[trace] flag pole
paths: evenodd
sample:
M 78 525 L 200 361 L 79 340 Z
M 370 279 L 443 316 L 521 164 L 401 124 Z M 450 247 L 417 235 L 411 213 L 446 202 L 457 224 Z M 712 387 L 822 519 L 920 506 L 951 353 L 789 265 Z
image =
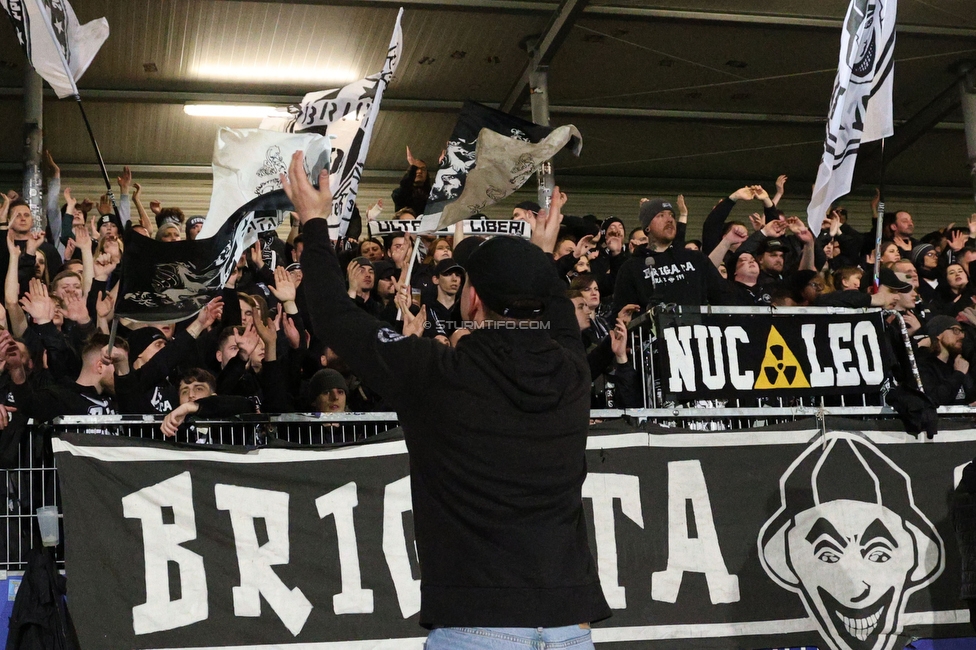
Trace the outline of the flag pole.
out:
M 80 95 L 75 93 L 74 97 L 81 113 L 85 125 L 96 155 L 100 169 L 106 188 L 106 193 L 117 215 L 119 211 L 114 194 L 111 183 L 101 152 L 85 110 Z
M 878 190 L 879 196 L 878 208 L 876 218 L 875 247 L 874 274 L 874 285 L 876 292 L 880 284 L 880 262 L 883 227 L 883 223 L 885 212 L 885 173 L 886 169 L 885 150 L 885 142 L 886 138 L 881 138 L 881 172 L 879 186 Z
M 114 315 L 112 323 L 110 330 L 109 339 L 107 346 L 107 356 L 111 359 L 111 354 L 116 340 L 117 330 L 119 322 L 119 315 Z

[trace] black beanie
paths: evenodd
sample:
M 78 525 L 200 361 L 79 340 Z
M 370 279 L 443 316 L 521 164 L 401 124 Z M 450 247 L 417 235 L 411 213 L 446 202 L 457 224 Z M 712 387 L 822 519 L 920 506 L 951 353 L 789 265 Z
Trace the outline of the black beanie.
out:
M 157 328 L 152 326 L 148 326 L 131 331 L 126 339 L 129 349 L 128 355 L 130 364 L 134 363 L 138 356 L 156 340 L 165 338 L 163 332 Z
M 513 237 L 501 236 L 486 241 L 469 256 L 465 265 L 468 278 L 478 295 L 487 307 L 501 316 L 513 318 L 531 318 L 540 316 L 552 299 L 564 290 L 551 261 L 538 247 L 525 240 Z

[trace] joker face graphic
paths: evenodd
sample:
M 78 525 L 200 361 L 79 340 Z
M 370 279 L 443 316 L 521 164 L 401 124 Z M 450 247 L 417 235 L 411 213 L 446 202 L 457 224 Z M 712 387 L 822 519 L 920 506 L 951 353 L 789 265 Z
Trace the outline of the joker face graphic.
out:
M 936 530 L 914 503 L 909 477 L 868 441 L 853 434 L 830 433 L 826 446 L 817 440 L 791 466 L 781 480 L 781 505 L 779 511 L 763 526 L 758 544 L 764 570 L 781 586 L 799 595 L 809 614 L 816 620 L 825 641 L 835 650 L 890 650 L 896 642 L 908 596 L 936 579 L 944 567 L 944 545 Z

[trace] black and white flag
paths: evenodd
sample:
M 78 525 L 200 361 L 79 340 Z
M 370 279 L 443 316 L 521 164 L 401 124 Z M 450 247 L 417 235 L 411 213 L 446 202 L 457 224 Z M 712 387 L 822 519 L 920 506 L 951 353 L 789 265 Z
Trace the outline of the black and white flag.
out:
M 290 132 L 315 132 L 327 135 L 331 139 L 332 155 L 330 187 L 333 194 L 333 212 L 329 219 L 330 228 L 337 229 L 332 235 L 344 236 L 351 218 L 370 143 L 372 130 L 378 116 L 382 97 L 396 70 L 402 55 L 402 35 L 401 22 L 403 12 L 400 8 L 382 71 L 341 88 L 306 94 L 300 106 L 290 108 L 293 116 L 289 118 L 266 118 L 261 125 L 262 129 Z
M 219 295 L 241 257 L 259 233 L 275 229 L 277 225 L 277 210 L 291 210 L 293 205 L 281 189 L 259 196 L 237 209 L 214 236 L 189 241 L 161 242 L 130 230 L 126 235 L 122 264 L 122 276 L 116 315 L 142 322 L 173 322 L 193 316 L 211 300 Z
M 518 189 L 537 171 L 538 167 L 567 145 L 578 156 L 582 146 L 582 139 L 577 129 L 571 125 L 556 128 L 544 127 L 472 101 L 466 101 L 459 116 L 433 183 L 421 225 L 421 232 L 432 232 L 466 218 L 503 199 Z
M 109 35 L 109 24 L 105 18 L 100 18 L 81 25 L 67 0 L 0 0 L 14 27 L 18 41 L 35 71 L 52 86 L 59 98 L 78 95 L 77 80 L 82 76 Z
M 261 129 L 232 129 L 224 127 L 218 131 L 213 154 L 213 190 L 209 211 L 198 237 L 203 238 L 214 236 L 238 208 L 258 196 L 282 189 L 280 174 L 287 172 L 292 154 L 301 149 L 304 153 L 306 174 L 315 181 L 322 170 L 328 168 L 330 157 L 329 138 L 315 133 L 300 134 L 275 132 Z M 253 245 L 253 241 L 243 243 Z
M 819 234 L 823 220 L 832 202 L 849 192 L 860 144 L 893 135 L 892 94 L 897 0 L 851 0 L 841 37 L 839 65 L 830 104 L 824 149 L 811 201 L 807 209 L 809 226 L 815 235 Z

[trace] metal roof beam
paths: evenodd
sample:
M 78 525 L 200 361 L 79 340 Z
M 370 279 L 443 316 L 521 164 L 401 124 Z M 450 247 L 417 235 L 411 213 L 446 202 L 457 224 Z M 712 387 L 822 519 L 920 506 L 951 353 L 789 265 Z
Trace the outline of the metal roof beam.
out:
M 896 128 L 892 136 L 885 139 L 884 154 L 884 164 L 888 164 L 921 138 L 924 134 L 940 125 L 941 121 L 960 106 L 961 100 L 957 79 L 916 114 Z M 851 186 L 853 190 L 865 182 L 880 182 L 882 159 L 882 150 L 880 142 L 873 142 L 863 148 L 858 160 Z
M 825 116 L 717 111 L 602 107 L 557 104 L 549 107 L 550 113 L 566 116 L 586 116 L 618 118 L 673 120 L 694 120 L 708 122 L 726 122 L 811 125 L 821 127 L 825 121 Z M 207 103 L 245 105 L 286 105 L 300 103 L 301 95 L 262 95 L 229 93 L 172 91 L 162 90 L 147 91 L 92 89 L 82 89 L 81 94 L 90 104 L 101 103 L 147 103 L 173 105 L 192 103 Z M 382 106 L 383 110 L 394 112 L 458 112 L 464 102 L 453 100 L 395 98 L 384 97 Z M 21 99 L 23 92 L 23 87 L 0 87 L 0 99 Z M 938 122 L 935 128 L 954 130 L 964 129 L 961 122 Z M 46 89 L 47 96 L 54 97 L 54 91 Z M 497 104 L 488 103 L 493 108 L 499 108 Z
M 530 85 L 530 75 L 537 69 L 548 65 L 571 30 L 577 17 L 581 14 L 587 4 L 587 0 L 563 0 L 563 1 L 534 46 L 529 52 L 530 56 L 518 79 L 500 104 L 500 110 L 511 113 L 521 109 L 529 95 Z

